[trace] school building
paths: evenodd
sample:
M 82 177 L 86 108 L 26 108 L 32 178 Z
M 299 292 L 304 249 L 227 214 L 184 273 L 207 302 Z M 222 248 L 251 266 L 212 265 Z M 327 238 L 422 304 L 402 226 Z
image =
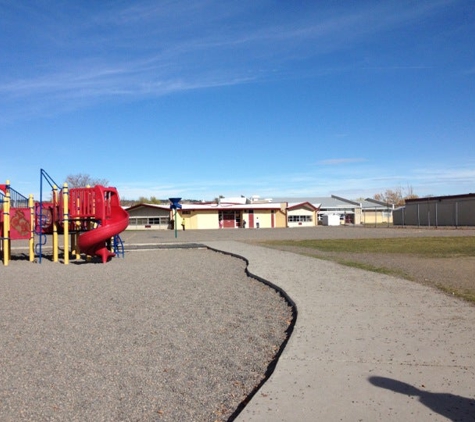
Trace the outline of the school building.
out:
M 184 222 L 185 229 L 201 229 L 272 228 L 315 227 L 319 225 L 362 224 L 380 223 L 388 220 L 392 223 L 392 207 L 387 204 L 368 199 L 361 203 L 332 195 L 328 197 L 300 198 L 279 198 L 262 200 L 257 197 L 247 198 L 220 198 L 214 202 L 181 203 L 181 208 L 176 210 L 177 227 L 181 229 Z M 166 204 L 159 205 L 142 203 L 128 208 L 129 218 L 129 229 L 141 230 L 146 229 L 173 229 L 175 225 L 175 211 L 170 209 L 170 205 Z
M 273 228 L 286 227 L 286 212 L 285 205 L 276 203 L 248 204 L 215 203 L 201 204 L 183 203 L 180 209 L 176 209 L 176 222 L 180 229 L 184 223 L 186 229 L 210 229 L 261 228 Z M 129 224 L 128 229 L 173 229 L 175 224 L 175 212 L 166 205 L 139 204 L 127 209 L 129 216 Z

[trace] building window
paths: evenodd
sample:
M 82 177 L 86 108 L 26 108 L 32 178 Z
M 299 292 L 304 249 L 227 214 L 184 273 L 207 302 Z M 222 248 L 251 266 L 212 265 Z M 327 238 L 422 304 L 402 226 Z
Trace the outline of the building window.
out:
M 288 222 L 312 222 L 312 216 L 310 215 L 292 215 L 288 216 Z
M 168 226 L 169 222 L 169 217 L 129 217 L 129 226 L 146 226 L 144 225 L 150 226 L 154 225 L 154 226 L 158 225 L 159 226 Z

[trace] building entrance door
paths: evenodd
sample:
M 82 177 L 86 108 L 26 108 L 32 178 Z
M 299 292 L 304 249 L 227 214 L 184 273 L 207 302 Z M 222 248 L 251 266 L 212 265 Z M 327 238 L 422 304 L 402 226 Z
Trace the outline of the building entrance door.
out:
M 253 210 L 249 210 L 248 213 L 248 227 L 250 228 L 254 228 L 254 215 Z
M 222 215 L 223 228 L 235 228 L 236 226 L 236 218 L 235 211 L 224 211 L 223 210 Z

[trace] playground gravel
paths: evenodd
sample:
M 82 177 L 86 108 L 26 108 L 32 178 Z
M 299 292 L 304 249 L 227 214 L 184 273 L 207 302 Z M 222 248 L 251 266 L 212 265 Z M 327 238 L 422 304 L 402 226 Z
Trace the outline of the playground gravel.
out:
M 124 259 L 116 258 L 106 264 L 77 260 L 66 266 L 43 258 L 41 265 L 16 258 L 0 270 L 0 420 L 5 421 L 220 421 L 229 420 L 243 402 L 263 380 L 270 364 L 284 341 L 292 319 L 292 310 L 284 298 L 271 288 L 245 274 L 246 263 L 240 259 L 205 249 L 161 249 L 129 251 Z

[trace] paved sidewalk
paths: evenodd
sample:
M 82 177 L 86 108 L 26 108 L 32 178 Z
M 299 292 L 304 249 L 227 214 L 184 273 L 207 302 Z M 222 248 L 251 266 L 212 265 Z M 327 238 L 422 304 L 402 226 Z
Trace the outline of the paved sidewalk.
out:
M 475 307 L 430 288 L 396 278 L 341 266 L 334 263 L 233 241 L 209 241 L 204 243 L 213 248 L 243 256 L 249 260 L 249 271 L 281 287 L 297 305 L 298 313 L 296 326 L 273 374 L 236 419 L 241 422 L 256 421 L 422 421 L 475 421 Z

